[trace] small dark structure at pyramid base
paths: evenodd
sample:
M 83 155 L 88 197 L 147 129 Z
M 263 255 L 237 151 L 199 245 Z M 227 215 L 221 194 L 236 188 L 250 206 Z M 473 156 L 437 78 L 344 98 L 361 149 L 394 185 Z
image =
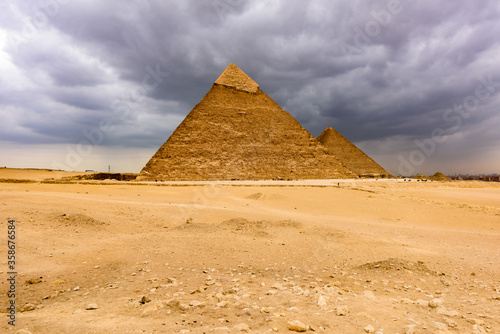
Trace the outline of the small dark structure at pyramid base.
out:
M 350 169 L 339 156 L 320 143 L 289 114 L 280 107 L 260 89 L 258 85 L 234 64 L 230 64 L 215 82 L 210 90 L 187 116 L 141 171 L 140 179 L 189 180 L 251 180 L 274 179 L 282 180 L 297 179 L 317 179 L 356 178 L 360 175 Z

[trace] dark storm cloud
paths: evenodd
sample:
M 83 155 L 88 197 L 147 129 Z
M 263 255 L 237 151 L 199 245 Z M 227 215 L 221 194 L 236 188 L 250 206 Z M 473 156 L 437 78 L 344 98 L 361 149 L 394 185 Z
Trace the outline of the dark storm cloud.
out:
M 0 69 L 5 73 L 0 80 L 0 108 L 9 113 L 10 125 L 0 125 L 2 139 L 30 143 L 75 143 L 82 139 L 82 130 L 96 128 L 103 119 L 111 119 L 115 129 L 105 133 L 104 145 L 120 145 L 157 148 L 190 110 L 204 95 L 218 76 L 230 62 L 235 63 L 260 84 L 261 88 L 293 115 L 316 137 L 326 126 L 333 126 L 351 140 L 358 142 L 399 140 L 402 155 L 415 148 L 414 141 L 429 138 L 435 128 L 443 129 L 450 138 L 467 138 L 467 150 L 491 147 L 491 141 L 499 141 L 495 131 L 486 131 L 497 123 L 499 85 L 495 84 L 492 91 L 482 88 L 489 96 L 481 100 L 468 118 L 452 111 L 455 105 L 463 105 L 466 98 L 475 95 L 479 84 L 490 76 L 493 83 L 500 82 L 499 50 L 500 8 L 495 1 L 458 2 L 401 0 L 373 1 L 253 1 L 234 0 L 188 1 L 52 1 L 2 4 L 1 26 L 6 35 L 3 59 L 10 63 Z M 156 86 L 145 90 L 144 81 Z

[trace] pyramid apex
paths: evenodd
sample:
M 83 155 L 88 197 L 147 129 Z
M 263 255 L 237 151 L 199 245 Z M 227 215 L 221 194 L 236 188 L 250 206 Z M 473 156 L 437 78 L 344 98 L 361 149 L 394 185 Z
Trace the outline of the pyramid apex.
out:
M 259 85 L 254 81 L 238 67 L 232 63 L 228 65 L 228 66 L 215 82 L 215 84 L 230 87 L 235 89 L 252 93 L 256 93 L 259 89 Z

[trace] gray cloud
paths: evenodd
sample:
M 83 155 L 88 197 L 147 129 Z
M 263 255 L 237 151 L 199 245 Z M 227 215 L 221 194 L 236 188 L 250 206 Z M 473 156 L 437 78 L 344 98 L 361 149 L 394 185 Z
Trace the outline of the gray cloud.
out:
M 230 62 L 235 63 L 260 84 L 262 89 L 295 117 L 316 137 L 326 126 L 333 126 L 350 139 L 366 148 L 368 154 L 383 157 L 382 165 L 390 166 L 395 174 L 399 155 L 409 159 L 411 152 L 420 149 L 414 142 L 430 139 L 435 128 L 443 129 L 449 139 L 437 145 L 445 154 L 431 154 L 418 168 L 437 168 L 457 172 L 451 165 L 468 155 L 499 151 L 498 115 L 500 84 L 466 118 L 448 110 L 476 93 L 477 86 L 491 74 L 494 82 L 500 82 L 500 38 L 500 6 L 494 1 L 461 2 L 437 1 L 264 1 L 222 0 L 200 1 L 52 1 L 45 2 L 2 3 L 0 13 L 0 72 L 0 110 L 8 116 L 8 121 L 0 125 L 0 140 L 7 143 L 32 145 L 78 143 L 84 138 L 82 131 L 96 129 L 103 120 L 110 120 L 114 129 L 105 132 L 100 147 L 150 148 L 151 155 L 208 90 L 213 82 Z M 481 167 L 473 163 L 459 165 L 491 172 L 500 168 L 499 160 L 481 159 Z M 144 89 L 143 82 L 157 67 L 162 73 L 155 89 Z

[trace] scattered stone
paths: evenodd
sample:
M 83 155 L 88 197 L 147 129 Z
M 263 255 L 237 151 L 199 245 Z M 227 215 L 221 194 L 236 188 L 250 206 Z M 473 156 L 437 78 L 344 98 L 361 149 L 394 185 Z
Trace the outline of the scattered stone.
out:
M 77 291 L 81 288 L 78 286 L 77 286 L 73 289 L 73 291 Z
M 246 302 L 241 300 L 237 300 L 234 304 L 235 307 L 242 309 L 246 308 L 250 305 Z
M 444 301 L 440 298 L 435 298 L 430 301 L 429 302 L 429 307 L 431 308 L 435 308 L 433 309 L 440 307 L 443 302 Z
M 204 307 L 205 305 L 205 303 L 203 302 L 201 302 L 197 300 L 194 300 L 190 302 L 189 305 L 193 307 Z
M 97 305 L 98 304 L 92 303 L 90 304 L 88 304 L 86 308 L 86 310 L 96 310 L 98 308 Z
M 36 309 L 36 306 L 35 305 L 31 303 L 29 303 L 25 304 L 25 305 L 21 307 L 20 311 L 23 312 L 31 311 Z
M 443 320 L 445 324 L 446 323 L 448 327 L 452 328 L 456 328 L 457 326 L 457 325 L 456 321 L 453 320 L 445 317 Z
M 235 330 L 243 332 L 249 332 L 250 330 L 250 329 L 249 325 L 248 325 L 244 323 L 241 323 L 237 325 L 234 328 Z
M 18 331 L 14 334 L 32 334 L 32 332 L 29 332 L 31 331 L 24 329 L 22 329 Z
M 47 295 L 41 298 L 44 300 L 52 298 L 56 298 L 59 294 L 58 290 L 57 292 L 56 290 L 53 294 L 49 295 Z
M 323 306 L 327 305 L 327 300 L 325 296 L 321 295 L 318 299 L 317 305 L 319 306 Z
M 405 326 L 405 334 L 413 334 L 415 333 L 415 329 L 416 325 L 414 324 L 409 325 Z
M 481 326 L 477 325 L 473 325 L 472 334 L 484 334 L 488 332 Z
M 142 314 L 144 316 L 146 316 L 156 312 L 161 309 L 164 308 L 164 304 L 162 303 L 155 302 L 145 308 Z
M 445 331 L 449 328 L 448 327 L 445 323 L 433 321 L 431 324 L 432 326 L 433 327 L 439 330 Z
M 181 304 L 179 300 L 174 299 L 169 301 L 166 304 L 167 307 L 175 310 L 175 309 L 183 312 L 189 310 L 189 306 L 187 305 Z
M 228 301 L 222 301 L 216 304 L 216 306 L 220 308 L 227 307 L 229 303 Z
M 141 300 L 138 302 L 141 304 L 145 304 L 151 302 L 151 299 L 150 298 L 146 296 L 142 296 Z
M 419 306 L 426 307 L 430 304 L 429 303 L 427 300 L 420 299 L 417 299 L 414 303 L 414 304 Z
M 41 283 L 43 277 L 38 277 L 40 278 L 35 278 L 27 280 L 26 283 L 27 284 L 29 285 Z
M 306 332 L 308 328 L 305 324 L 298 320 L 294 320 L 287 323 L 288 328 L 290 331 L 301 332 Z
M 485 322 L 483 320 L 475 318 L 467 318 L 466 320 L 470 323 L 474 325 L 478 325 L 481 326 L 485 324 Z
M 369 326 L 364 327 L 364 331 L 367 333 L 375 333 L 375 328 L 371 325 L 367 325 Z
M 244 309 L 237 313 L 235 314 L 239 317 L 246 315 L 247 316 L 251 316 L 251 313 L 249 309 L 248 308 L 244 308 Z
M 349 313 L 349 309 L 348 306 L 344 305 L 336 308 L 336 312 L 337 316 L 345 316 Z
M 439 307 L 436 309 L 436 313 L 441 314 L 446 316 L 455 317 L 459 316 L 461 314 L 457 311 L 453 310 L 449 310 L 443 307 Z
M 376 299 L 376 298 L 373 292 L 368 290 L 366 290 L 363 292 L 363 296 L 368 299 L 372 300 L 372 301 Z

